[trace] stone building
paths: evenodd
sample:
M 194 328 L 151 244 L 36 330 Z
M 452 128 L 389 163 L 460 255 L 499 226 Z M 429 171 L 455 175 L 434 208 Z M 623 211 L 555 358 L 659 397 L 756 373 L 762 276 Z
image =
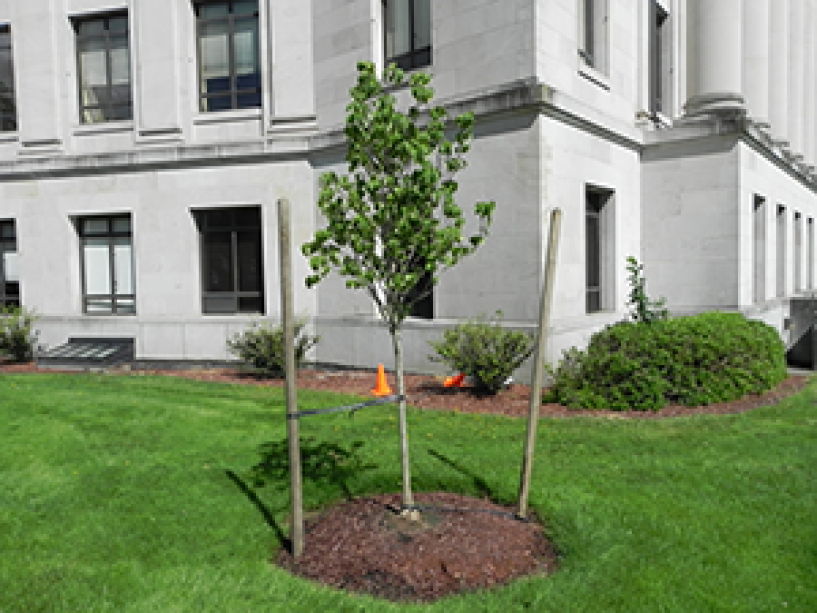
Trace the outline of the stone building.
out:
M 547 221 L 554 206 L 564 211 L 549 356 L 554 361 L 565 347 L 585 344 L 592 332 L 626 315 L 626 256 L 635 255 L 645 263 L 650 295 L 664 295 L 675 314 L 717 309 L 741 311 L 783 330 L 790 297 L 814 289 L 817 134 L 813 101 L 817 99 L 817 46 L 810 35 L 817 13 L 813 0 L 469 0 L 0 0 L 0 302 L 23 304 L 40 313 L 40 342 L 51 348 L 74 338 L 132 338 L 137 359 L 226 359 L 225 339 L 259 317 L 278 319 L 279 299 L 276 201 L 285 197 L 293 204 L 294 241 L 302 244 L 320 223 L 315 206 L 317 177 L 328 169 L 343 170 L 342 123 L 358 60 L 431 72 L 437 97 L 455 112 L 473 110 L 477 116 L 476 139 L 459 189 L 462 205 L 489 198 L 498 202 L 491 236 L 478 253 L 443 275 L 431 298 L 406 325 L 408 367 L 428 370 L 426 341 L 459 318 L 501 310 L 508 324 L 531 329 L 536 321 Z M 297 283 L 296 311 L 309 315 L 322 338 L 316 357 L 321 361 L 368 365 L 390 361 L 390 345 L 369 301 L 334 279 L 311 291 Z M 306 261 L 298 257 L 295 278 L 306 275 Z

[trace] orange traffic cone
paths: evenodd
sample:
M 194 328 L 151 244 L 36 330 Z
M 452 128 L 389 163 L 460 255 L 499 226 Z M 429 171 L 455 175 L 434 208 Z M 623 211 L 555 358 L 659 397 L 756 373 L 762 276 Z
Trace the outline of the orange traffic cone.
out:
M 465 373 L 460 373 L 455 376 L 447 377 L 444 381 L 444 387 L 448 388 L 455 387 L 462 387 L 464 382 L 465 377 Z
M 392 395 L 392 391 L 387 382 L 384 368 L 382 364 L 379 364 L 377 374 L 376 385 L 375 389 L 370 392 L 376 396 L 387 396 Z

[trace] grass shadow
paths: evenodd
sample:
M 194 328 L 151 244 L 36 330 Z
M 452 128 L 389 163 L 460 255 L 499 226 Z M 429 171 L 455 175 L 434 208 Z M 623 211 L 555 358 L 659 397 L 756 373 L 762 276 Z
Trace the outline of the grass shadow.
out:
M 337 488 L 347 500 L 351 500 L 353 495 L 349 485 L 350 480 L 365 471 L 377 468 L 377 465 L 364 461 L 360 452 L 364 444 L 362 441 L 353 441 L 347 446 L 335 443 L 317 441 L 314 437 L 301 438 L 301 465 L 303 481 Z M 268 484 L 289 484 L 290 474 L 288 438 L 277 441 L 265 443 L 258 448 L 262 459 L 250 470 L 250 480 L 254 488 L 263 487 Z
M 494 493 L 492 489 L 484 479 L 455 461 L 444 455 L 432 449 L 428 449 L 428 454 L 467 477 L 471 479 L 475 487 L 478 491 L 480 495 L 494 500 Z
M 312 485 L 325 486 L 320 489 L 326 491 L 327 487 L 336 487 L 348 501 L 354 497 L 348 483 L 351 478 L 367 470 L 378 468 L 375 464 L 365 462 L 361 457 L 360 451 L 364 442 L 354 441 L 345 447 L 337 443 L 319 442 L 312 437 L 301 439 L 302 480 L 306 486 L 310 481 Z M 225 471 L 228 477 L 253 504 L 287 550 L 291 551 L 291 542 L 275 519 L 273 512 L 256 493 L 256 489 L 269 485 L 276 485 L 288 491 L 290 483 L 290 470 L 288 438 L 266 443 L 259 446 L 260 461 L 251 468 L 246 482 L 232 470 Z
M 283 530 L 276 520 L 272 512 L 257 495 L 253 489 L 249 486 L 232 470 L 226 470 L 226 474 L 229 479 L 234 482 L 241 492 L 249 499 L 262 515 L 265 521 L 275 533 L 278 539 L 287 550 L 291 552 L 292 550 L 291 540 L 285 534 Z

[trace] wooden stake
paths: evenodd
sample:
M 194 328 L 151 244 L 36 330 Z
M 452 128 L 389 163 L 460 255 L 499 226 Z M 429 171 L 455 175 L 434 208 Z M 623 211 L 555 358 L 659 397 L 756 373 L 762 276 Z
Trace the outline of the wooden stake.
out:
M 540 306 L 540 318 L 533 367 L 528 427 L 528 432 L 523 461 L 519 499 L 517 515 L 522 518 L 526 518 L 536 438 L 536 434 L 541 403 L 541 394 L 543 379 L 544 362 L 553 291 L 562 213 L 560 209 L 554 209 L 551 215 L 550 227 L 545 264 L 545 273 L 543 283 Z
M 297 398 L 297 386 L 294 344 L 294 316 L 292 274 L 290 206 L 288 199 L 280 199 L 278 203 L 279 211 L 279 240 L 282 324 L 284 332 L 284 342 L 286 389 L 287 424 L 291 489 L 291 528 L 290 533 L 293 557 L 298 558 L 304 550 L 304 538 L 301 461 Z

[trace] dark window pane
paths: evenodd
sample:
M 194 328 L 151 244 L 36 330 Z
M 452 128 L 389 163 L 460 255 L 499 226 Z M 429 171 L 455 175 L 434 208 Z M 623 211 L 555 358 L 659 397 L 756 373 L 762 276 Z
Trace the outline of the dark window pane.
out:
M 237 90 L 252 90 L 260 88 L 260 74 L 257 72 L 246 74 L 239 74 L 236 79 L 237 83 Z
M 213 314 L 233 314 L 237 311 L 236 298 L 232 295 L 226 296 L 205 296 L 203 299 L 203 309 L 204 313 Z
M 210 97 L 206 98 L 204 110 L 209 111 L 219 111 L 232 109 L 232 98 L 229 96 Z
M 590 287 L 598 287 L 600 283 L 600 246 L 599 241 L 600 237 L 599 230 L 599 218 L 595 215 L 587 215 L 587 222 L 586 251 L 586 262 L 587 284 Z
M 244 313 L 263 313 L 264 311 L 263 297 L 260 296 L 256 297 L 240 297 L 238 300 L 238 311 Z
M 229 6 L 227 2 L 222 3 L 204 4 L 199 4 L 197 13 L 200 18 L 205 19 L 221 17 L 227 16 L 229 12 Z
M 256 207 L 251 208 L 241 208 L 235 209 L 235 224 L 239 226 L 259 228 L 261 223 L 260 216 L 260 209 Z
M 223 92 L 229 92 L 231 88 L 230 85 L 230 78 L 226 76 L 224 77 L 218 77 L 208 78 L 205 83 L 205 93 L 211 94 Z
M 205 112 L 220 111 L 239 108 L 256 108 L 261 106 L 260 89 L 260 66 L 258 32 L 257 1 L 236 2 L 212 4 L 208 3 L 197 6 L 198 24 L 199 76 L 199 87 L 202 100 L 200 107 Z M 212 95 L 224 93 L 224 97 Z
M 88 20 L 80 22 L 77 28 L 77 33 L 81 35 L 91 35 L 104 33 L 105 27 L 104 19 L 96 19 L 94 20 Z
M 94 123 L 115 120 L 126 120 L 132 118 L 132 103 L 129 42 L 127 32 L 127 15 L 116 15 L 83 21 L 77 27 L 77 56 L 79 76 L 80 114 L 82 123 Z
M 202 213 L 205 227 L 210 228 L 228 228 L 232 226 L 234 217 L 231 210 L 227 209 L 228 210 L 213 210 Z
M 432 58 L 431 49 L 432 45 L 431 36 L 431 0 L 388 0 L 385 5 L 385 14 L 384 43 L 387 63 L 394 63 L 404 70 L 411 70 L 429 65 Z
M 205 292 L 227 292 L 234 291 L 233 267 L 232 258 L 232 241 L 230 232 L 208 232 L 203 236 L 204 262 L 204 284 Z
M 239 94 L 237 97 L 237 103 L 236 108 L 240 109 L 247 108 L 257 108 L 261 106 L 261 97 L 260 93 L 253 93 L 251 94 Z
M 588 291 L 586 301 L 586 311 L 589 313 L 597 312 L 601 310 L 600 291 Z
M 238 290 L 242 292 L 251 292 L 260 291 L 262 287 L 261 256 L 261 235 L 256 231 L 239 231 L 237 234 L 238 277 Z
M 123 106 L 116 106 L 112 107 L 107 111 L 106 115 L 107 119 L 114 120 L 127 120 L 132 119 L 132 105 L 125 105 Z
M 121 16 L 119 17 L 113 17 L 108 20 L 108 29 L 112 31 L 127 31 L 128 27 L 128 22 L 126 16 Z
M 14 76 L 10 29 L 6 26 L 0 29 L 0 131 L 16 131 L 17 127 L 16 114 L 16 106 L 14 90 Z
M 248 15 L 256 14 L 258 10 L 258 5 L 257 0 L 236 0 L 232 3 L 233 9 L 232 11 L 234 15 Z
M 210 313 L 263 312 L 263 273 L 261 220 L 260 207 L 239 207 L 226 209 L 203 211 L 197 214 L 202 237 L 203 311 Z

